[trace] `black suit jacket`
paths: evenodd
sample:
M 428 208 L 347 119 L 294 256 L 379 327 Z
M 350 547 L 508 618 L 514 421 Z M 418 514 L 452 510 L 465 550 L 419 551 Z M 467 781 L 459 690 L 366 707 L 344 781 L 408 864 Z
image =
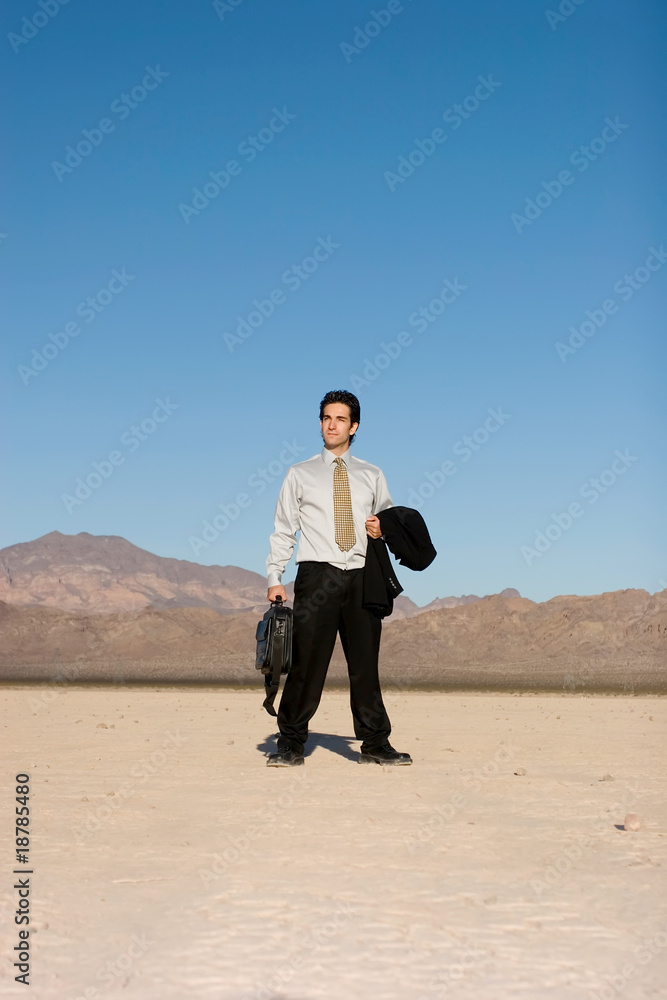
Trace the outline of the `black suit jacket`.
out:
M 393 601 L 403 590 L 392 568 L 387 549 L 404 565 L 411 569 L 420 571 L 430 565 L 437 554 L 424 521 L 419 511 L 405 507 L 391 507 L 377 513 L 384 538 L 373 539 L 369 537 L 364 572 L 362 605 L 380 618 L 388 617 L 393 611 Z

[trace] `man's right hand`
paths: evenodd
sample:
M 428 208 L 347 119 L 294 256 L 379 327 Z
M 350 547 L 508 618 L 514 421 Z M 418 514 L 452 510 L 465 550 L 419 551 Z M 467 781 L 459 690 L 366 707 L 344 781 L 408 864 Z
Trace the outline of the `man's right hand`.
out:
M 267 596 L 269 601 L 274 601 L 279 595 L 282 599 L 283 603 L 286 603 L 288 599 L 285 589 L 282 585 L 279 585 L 268 588 Z

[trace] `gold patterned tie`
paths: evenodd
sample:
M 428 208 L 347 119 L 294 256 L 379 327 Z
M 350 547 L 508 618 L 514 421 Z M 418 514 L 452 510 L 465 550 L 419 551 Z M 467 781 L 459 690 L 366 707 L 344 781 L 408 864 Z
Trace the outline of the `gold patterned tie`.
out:
M 342 551 L 349 551 L 354 545 L 356 541 L 352 511 L 351 496 L 347 471 L 343 458 L 335 457 L 336 465 L 334 469 L 333 488 L 335 535 L 335 539 L 338 546 Z

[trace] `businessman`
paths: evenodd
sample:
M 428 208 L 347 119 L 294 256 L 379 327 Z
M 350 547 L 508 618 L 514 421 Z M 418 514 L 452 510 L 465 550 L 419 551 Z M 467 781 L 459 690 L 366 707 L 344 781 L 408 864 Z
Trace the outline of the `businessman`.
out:
M 342 389 L 327 393 L 320 404 L 320 425 L 324 446 L 320 454 L 289 468 L 278 499 L 267 567 L 269 600 L 288 598 L 280 580 L 300 534 L 294 595 L 293 665 L 287 677 L 278 712 L 278 751 L 268 756 L 268 766 L 302 766 L 309 722 L 318 708 L 336 636 L 340 634 L 350 682 L 350 700 L 356 739 L 361 740 L 360 762 L 396 765 L 412 764 L 410 754 L 396 752 L 389 742 L 391 727 L 381 694 L 378 671 L 381 619 L 362 605 L 362 587 L 368 537 L 379 538 L 382 534 L 377 512 L 393 506 L 384 475 L 378 467 L 351 455 L 350 448 L 361 420 L 358 397 Z

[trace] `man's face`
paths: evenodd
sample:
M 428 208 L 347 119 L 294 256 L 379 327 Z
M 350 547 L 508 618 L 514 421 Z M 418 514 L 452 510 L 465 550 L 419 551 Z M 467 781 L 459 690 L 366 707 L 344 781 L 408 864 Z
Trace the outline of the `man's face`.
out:
M 358 427 L 358 423 L 351 423 L 350 410 L 349 405 L 342 403 L 333 403 L 325 405 L 321 426 L 322 436 L 326 447 L 331 448 L 348 445 L 350 436 L 354 434 Z

